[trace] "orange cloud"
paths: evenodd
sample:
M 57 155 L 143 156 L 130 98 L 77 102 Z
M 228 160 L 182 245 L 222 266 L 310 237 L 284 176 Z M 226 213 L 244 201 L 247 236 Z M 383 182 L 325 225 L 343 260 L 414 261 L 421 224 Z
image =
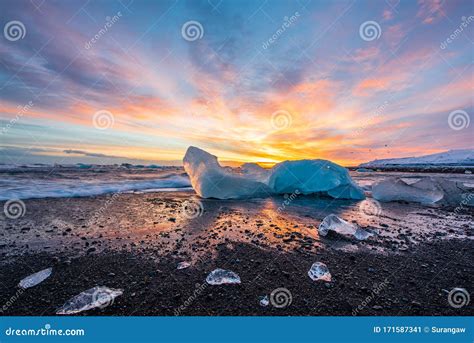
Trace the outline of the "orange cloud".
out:
M 372 94 L 374 92 L 386 89 L 389 84 L 390 80 L 387 78 L 383 79 L 366 79 L 362 80 L 358 85 L 357 84 L 354 90 L 354 94 L 358 96 L 368 96 Z

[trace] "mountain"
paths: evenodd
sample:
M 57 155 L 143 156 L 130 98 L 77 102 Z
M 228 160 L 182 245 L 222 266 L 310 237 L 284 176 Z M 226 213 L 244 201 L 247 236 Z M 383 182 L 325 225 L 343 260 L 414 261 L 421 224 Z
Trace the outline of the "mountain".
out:
M 372 168 L 391 166 L 403 166 L 426 165 L 453 165 L 474 166 L 474 149 L 463 149 L 461 150 L 450 150 L 445 152 L 415 157 L 411 157 L 375 160 L 361 164 L 359 167 Z

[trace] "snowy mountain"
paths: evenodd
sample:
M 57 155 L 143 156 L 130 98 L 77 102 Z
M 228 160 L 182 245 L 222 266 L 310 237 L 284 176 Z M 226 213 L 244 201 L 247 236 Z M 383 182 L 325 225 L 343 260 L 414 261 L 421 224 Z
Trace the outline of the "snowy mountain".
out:
M 451 150 L 444 152 L 433 154 L 416 157 L 411 157 L 376 160 L 361 164 L 360 167 L 371 168 L 390 166 L 402 166 L 425 165 L 453 165 L 474 166 L 474 149 L 463 149 L 461 150 Z

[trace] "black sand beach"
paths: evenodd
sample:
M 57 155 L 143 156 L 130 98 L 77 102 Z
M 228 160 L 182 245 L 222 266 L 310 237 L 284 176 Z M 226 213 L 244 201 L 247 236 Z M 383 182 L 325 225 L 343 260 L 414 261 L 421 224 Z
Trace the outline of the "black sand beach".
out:
M 456 287 L 471 289 L 473 282 L 474 268 L 473 209 L 433 208 L 401 203 L 388 203 L 374 209 L 370 203 L 308 197 L 259 199 L 232 201 L 198 199 L 192 191 L 155 193 L 103 195 L 96 197 L 25 200 L 26 212 L 22 218 L 2 220 L 1 242 L 0 294 L 3 315 L 51 315 L 70 298 L 87 289 L 98 286 L 123 289 L 123 294 L 107 307 L 88 311 L 80 315 L 414 315 L 474 315 L 473 304 L 454 309 L 448 302 L 448 292 Z M 365 242 L 332 234 L 320 238 L 316 228 L 329 212 L 377 233 Z M 229 269 L 237 273 L 243 282 L 239 285 L 207 285 L 204 278 L 215 268 Z M 22 291 L 16 286 L 22 278 L 47 267 L 53 267 L 53 274 L 41 284 Z M 317 261 L 326 263 L 332 275 L 332 282 L 313 281 L 306 275 L 312 264 Z M 271 302 L 267 307 L 259 304 L 260 298 L 280 288 L 286 289 L 280 303 Z M 176 266 L 181 261 L 190 261 L 190 268 L 177 270 Z

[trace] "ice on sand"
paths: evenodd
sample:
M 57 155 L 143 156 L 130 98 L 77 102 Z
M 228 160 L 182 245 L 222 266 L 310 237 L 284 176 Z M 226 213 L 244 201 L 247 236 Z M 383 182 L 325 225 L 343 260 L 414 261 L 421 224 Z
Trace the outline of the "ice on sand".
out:
M 183 261 L 185 262 L 181 262 L 177 265 L 177 269 L 179 270 L 188 268 L 191 265 L 189 264 L 191 263 L 187 262 Z
M 266 294 L 265 296 L 261 296 L 260 299 L 259 304 L 263 307 L 265 307 L 269 305 L 269 298 Z
M 333 214 L 330 214 L 324 218 L 319 226 L 318 231 L 321 236 L 325 236 L 330 232 L 328 231 L 333 231 L 341 235 L 354 237 L 358 240 L 364 240 L 368 238 L 373 235 L 373 234 L 354 225 Z
M 309 271 L 308 270 L 308 275 L 313 281 L 317 281 L 319 280 L 329 282 L 331 281 L 331 275 L 328 268 L 324 263 L 320 262 L 317 262 L 313 263 Z
M 433 204 L 456 205 L 463 202 L 464 199 L 474 197 L 472 190 L 460 183 L 433 177 L 426 177 L 409 184 L 407 180 L 399 178 L 391 178 L 383 180 L 373 185 L 372 190 L 372 195 L 375 199 L 383 202 L 396 201 L 400 201 L 415 202 L 425 204 Z
M 233 284 L 240 284 L 241 282 L 240 277 L 235 273 L 231 271 L 218 268 L 213 271 L 207 276 L 206 281 L 208 284 L 212 285 Z
M 58 314 L 65 314 L 65 315 L 78 313 L 99 307 L 103 308 L 112 304 L 115 298 L 123 294 L 123 290 L 110 288 L 103 286 L 97 286 L 82 292 L 69 300 L 55 313 Z
M 285 161 L 274 166 L 271 171 L 271 175 L 269 179 L 269 185 L 272 190 L 277 193 L 292 193 L 297 190 L 302 194 L 325 193 L 333 198 L 356 199 L 365 199 L 364 191 L 352 181 L 347 169 L 327 160 L 315 160 Z
M 205 198 L 234 199 L 269 195 L 273 193 L 280 194 L 292 193 L 298 191 L 302 194 L 325 194 L 334 198 L 353 199 L 365 199 L 364 191 L 354 183 L 346 169 L 332 162 L 324 160 L 311 160 L 289 161 L 282 162 L 267 170 L 255 164 L 246 164 L 242 166 L 240 174 L 230 168 L 224 168 L 217 162 L 217 157 L 195 147 L 189 147 L 183 160 L 184 167 L 190 178 L 193 188 L 200 196 Z
M 227 168 L 221 167 L 217 160 L 216 156 L 212 155 L 201 149 L 192 146 L 189 147 L 183 160 L 184 168 L 189 176 L 192 186 L 198 195 L 205 198 L 231 199 L 264 196 L 268 195 L 271 191 L 266 184 L 238 174 L 234 173 Z
M 17 285 L 21 288 L 26 289 L 37 285 L 42 282 L 50 276 L 52 272 L 52 268 L 48 268 L 28 276 L 20 281 L 19 285 Z

